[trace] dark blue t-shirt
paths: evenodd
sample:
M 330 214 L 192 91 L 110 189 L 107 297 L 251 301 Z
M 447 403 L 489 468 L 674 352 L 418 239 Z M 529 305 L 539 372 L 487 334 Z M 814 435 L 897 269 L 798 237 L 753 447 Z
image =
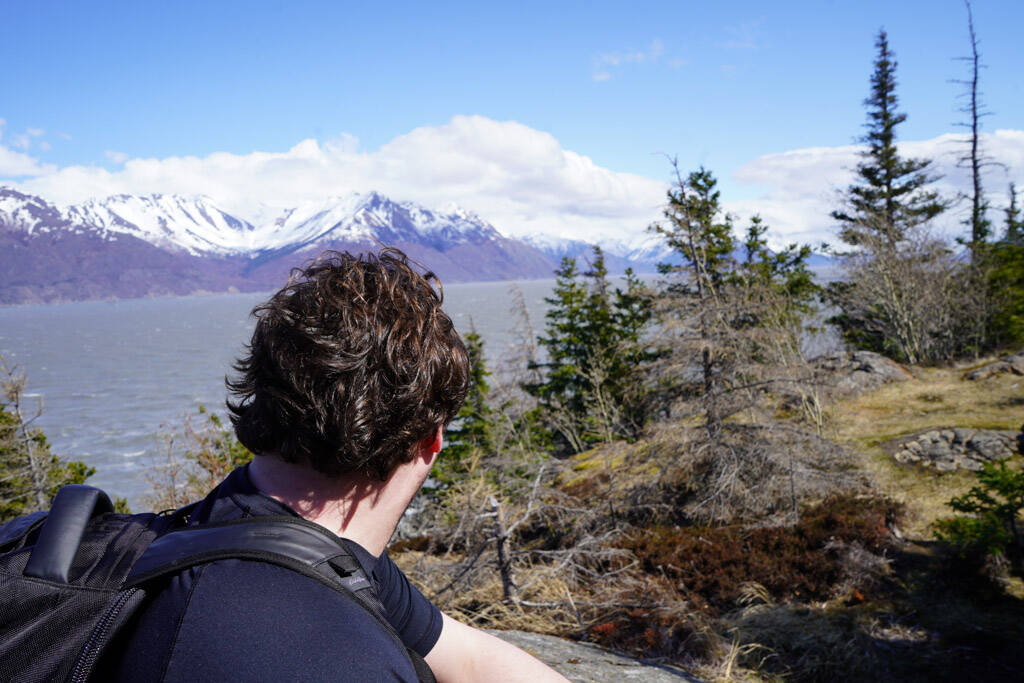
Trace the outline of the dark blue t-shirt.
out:
M 367 611 L 319 582 L 281 567 L 249 560 L 223 560 L 188 569 L 168 580 L 163 589 L 149 598 L 123 638 L 113 646 L 105 678 L 120 681 L 417 681 L 417 676 L 407 656 Z M 345 541 L 374 583 L 389 621 L 406 645 L 425 657 L 435 644 L 441 632 L 441 613 L 409 581 L 385 553 L 378 559 L 353 541 Z M 236 470 L 193 512 L 189 525 L 264 515 L 297 515 L 289 507 L 259 492 L 250 481 L 246 466 Z

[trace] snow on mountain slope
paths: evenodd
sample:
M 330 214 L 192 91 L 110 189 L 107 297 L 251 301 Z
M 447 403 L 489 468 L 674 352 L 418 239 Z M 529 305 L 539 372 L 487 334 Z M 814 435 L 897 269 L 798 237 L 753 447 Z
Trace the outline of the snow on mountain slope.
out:
M 69 224 L 90 226 L 102 234 L 121 233 L 137 237 L 162 248 L 185 251 L 191 254 L 227 254 L 247 251 L 253 248 L 254 226 L 219 209 L 209 198 L 154 194 L 145 196 L 119 195 L 67 207 L 62 213 Z
M 257 207 L 261 220 L 258 227 L 223 210 L 208 198 L 171 195 L 118 195 L 68 206 L 60 210 L 41 198 L 0 187 L 0 225 L 26 233 L 59 229 L 92 234 L 108 241 L 120 234 L 130 235 L 166 250 L 194 255 L 250 255 L 278 251 L 309 250 L 324 242 L 378 244 L 413 243 L 444 251 L 463 243 L 501 242 L 504 238 L 495 228 L 477 215 L 455 206 L 434 210 L 409 202 L 396 202 L 376 192 L 348 194 L 283 210 Z
M 589 258 L 594 245 L 601 247 L 607 257 L 614 257 L 641 266 L 652 266 L 671 256 L 671 250 L 664 243 L 660 236 L 641 233 L 631 240 L 613 239 L 598 239 L 593 242 L 537 234 L 524 237 L 523 241 L 553 258 L 559 259 L 563 257 L 578 258 Z
M 63 224 L 63 219 L 56 207 L 39 197 L 31 195 L 27 195 L 5 187 L 0 187 L 0 229 L 3 229 L 31 234 L 37 231 L 47 231 Z
M 468 241 L 482 241 L 500 239 L 501 235 L 494 227 L 474 214 L 457 207 L 451 207 L 442 212 L 434 211 L 410 202 L 396 202 L 375 192 L 365 194 L 355 193 L 317 202 L 312 202 L 284 211 L 273 221 L 260 227 L 254 234 L 254 242 L 259 249 L 308 248 L 324 242 L 376 243 L 413 242 L 436 247 L 448 247 Z

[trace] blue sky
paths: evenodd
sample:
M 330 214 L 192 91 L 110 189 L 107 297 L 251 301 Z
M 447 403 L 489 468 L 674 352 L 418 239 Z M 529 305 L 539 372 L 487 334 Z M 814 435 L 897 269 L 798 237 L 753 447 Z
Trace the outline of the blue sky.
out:
M 130 160 L 204 159 L 222 152 L 245 164 L 253 152 L 286 153 L 304 140 L 344 147 L 349 154 L 375 155 L 417 130 L 437 132 L 396 157 L 450 153 L 454 147 L 515 175 L 511 204 L 470 187 L 463 200 L 453 185 L 439 194 L 526 231 L 548 222 L 565 235 L 585 228 L 587 215 L 601 215 L 601 230 L 615 232 L 614 222 L 639 221 L 650 197 L 638 208 L 588 207 L 593 192 L 559 202 L 537 200 L 535 219 L 527 220 L 540 190 L 524 190 L 530 158 L 520 148 L 557 146 L 570 154 L 569 167 L 585 156 L 602 172 L 587 170 L 569 184 L 626 183 L 607 194 L 643 194 L 669 178 L 664 154 L 677 155 L 684 171 L 704 163 L 720 177 L 726 197 L 740 212 L 815 189 L 779 186 L 775 169 L 782 153 L 811 148 L 843 148 L 859 136 L 877 29 L 884 25 L 899 61 L 899 97 L 909 119 L 899 130 L 902 141 L 928 141 L 956 131 L 956 79 L 965 67 L 953 59 L 968 51 L 964 6 L 957 0 L 924 2 L 391 3 L 293 2 L 145 2 L 7 3 L 0 28 L 0 119 L 5 120 L 0 144 L 19 164 L 0 165 L 0 178 L 61 200 L 110 190 L 177 191 L 193 185 L 168 181 L 170 171 Z M 985 64 L 983 87 L 992 116 L 985 120 L 985 131 L 1024 130 L 1023 2 L 976 0 L 973 13 Z M 473 136 L 512 135 L 518 156 L 501 159 L 498 149 L 477 154 Z M 826 227 L 772 211 L 781 234 L 805 236 Z M 252 199 L 220 187 L 230 181 L 209 176 L 210 195 L 239 205 Z M 1017 159 L 1016 137 L 993 140 L 995 154 Z M 360 184 L 354 169 L 323 183 L 331 188 Z M 408 178 L 380 177 L 390 194 L 400 194 Z M 374 174 L 398 161 L 376 157 Z M 413 200 L 430 194 L 428 186 L 408 191 Z M 791 175 L 817 166 L 805 157 Z M 1002 175 L 990 183 L 1002 193 Z M 564 222 L 551 211 L 574 214 Z M 490 193 L 502 193 L 496 176 Z M 520 123 L 514 131 L 496 124 Z

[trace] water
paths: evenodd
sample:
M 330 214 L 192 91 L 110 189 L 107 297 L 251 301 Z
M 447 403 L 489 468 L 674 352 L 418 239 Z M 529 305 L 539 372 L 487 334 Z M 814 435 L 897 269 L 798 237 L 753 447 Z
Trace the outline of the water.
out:
M 200 405 L 223 414 L 226 396 L 224 377 L 252 334 L 253 320 L 248 313 L 268 295 L 248 293 L 169 298 L 0 307 L 0 353 L 27 375 L 26 403 L 31 407 L 37 399 L 42 401 L 42 412 L 33 426 L 42 429 L 50 440 L 53 452 L 69 459 L 80 460 L 98 469 L 90 483 L 127 499 L 136 508 L 149 487 L 145 472 L 154 462 L 160 432 L 180 428 L 187 415 L 195 415 Z M 554 280 L 454 284 L 446 286 L 444 307 L 461 333 L 473 327 L 482 335 L 488 360 L 499 358 L 514 341 L 513 286 L 521 292 L 535 332 L 543 329 L 546 296 L 552 291 Z M 813 356 L 838 344 L 832 332 L 805 340 Z
M 27 375 L 26 403 L 31 407 L 40 399 L 43 411 L 34 425 L 46 433 L 55 454 L 85 462 L 98 470 L 89 482 L 138 505 L 149 487 L 144 474 L 156 455 L 158 432 L 178 426 L 201 405 L 222 413 L 225 399 L 224 376 L 252 333 L 251 309 L 268 295 L 247 293 L 171 298 L 0 307 L 0 353 Z M 471 323 L 482 336 L 489 357 L 496 357 L 513 341 L 512 294 L 510 282 L 453 284 L 445 287 L 445 308 L 461 333 L 469 330 Z M 542 327 L 545 297 L 553 289 L 553 279 L 517 282 L 536 329 Z

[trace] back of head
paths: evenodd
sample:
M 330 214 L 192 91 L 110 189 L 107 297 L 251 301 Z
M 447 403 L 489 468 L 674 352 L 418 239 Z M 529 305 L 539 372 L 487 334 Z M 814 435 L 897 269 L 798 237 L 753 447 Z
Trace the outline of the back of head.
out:
M 236 363 L 237 378 L 227 383 L 236 400 L 227 403 L 239 441 L 256 454 L 273 454 L 289 462 L 303 463 L 332 478 L 354 471 L 384 481 L 397 465 L 412 459 L 415 445 L 452 420 L 465 398 L 470 377 L 467 352 L 449 317 L 441 309 L 442 297 L 432 284 L 433 273 L 419 274 L 400 250 L 384 249 L 379 254 L 354 255 L 327 251 L 314 264 L 295 272 L 286 286 L 253 311 L 258 320 L 247 354 Z

